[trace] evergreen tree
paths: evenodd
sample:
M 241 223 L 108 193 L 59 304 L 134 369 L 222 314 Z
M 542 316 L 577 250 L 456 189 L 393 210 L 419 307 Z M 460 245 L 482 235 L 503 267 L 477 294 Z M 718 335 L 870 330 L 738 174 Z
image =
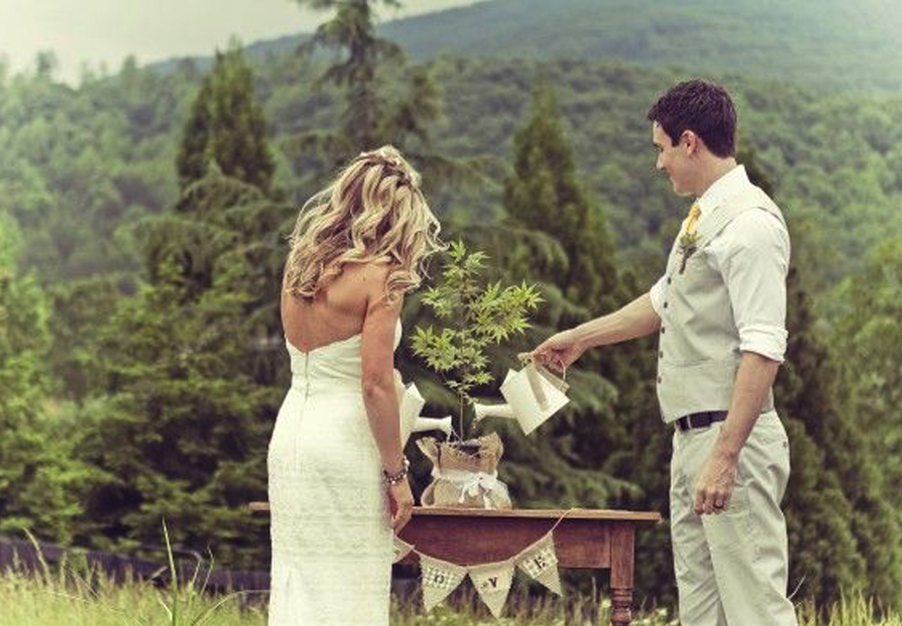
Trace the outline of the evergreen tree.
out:
M 898 238 L 890 238 L 876 247 L 864 269 L 856 276 L 848 280 L 841 292 L 842 311 L 832 335 L 832 343 L 839 354 L 843 354 L 842 369 L 834 365 L 833 369 L 839 384 L 833 386 L 832 400 L 845 417 L 840 424 L 830 422 L 811 426 L 828 446 L 828 460 L 836 469 L 854 509 L 852 520 L 860 550 L 867 560 L 867 590 L 888 605 L 902 606 L 902 538 L 900 532 L 902 499 L 896 486 L 902 475 L 902 464 L 899 460 L 900 440 L 899 433 L 902 417 L 898 402 L 900 370 L 896 345 L 900 336 L 898 318 L 902 260 Z
M 544 82 L 535 92 L 530 120 L 514 136 L 514 173 L 506 180 L 504 198 L 505 213 L 513 223 L 545 232 L 559 241 L 569 262 L 565 273 L 554 276 L 554 281 L 568 299 L 593 311 L 609 311 L 614 308 L 619 285 L 614 262 L 614 250 L 601 210 L 588 196 L 577 180 L 572 148 L 565 136 L 554 95 Z
M 104 371 L 101 360 L 96 357 L 101 351 L 97 335 L 122 297 L 120 281 L 114 276 L 97 276 L 53 285 L 47 290 L 50 303 L 50 325 L 53 329 L 53 343 L 49 358 L 53 382 L 53 392 L 57 397 L 69 399 L 81 404 L 93 395 L 100 393 L 105 388 Z
M 838 420 L 836 408 L 831 405 L 829 386 L 835 381 L 830 356 L 812 333 L 812 318 L 807 299 L 798 278 L 798 273 L 793 267 L 788 282 L 788 321 L 789 342 L 785 362 L 780 370 L 775 388 L 777 409 L 784 423 L 789 438 L 792 469 L 784 503 L 790 548 L 790 588 L 799 587 L 799 596 L 814 600 L 821 606 L 827 606 L 838 599 L 842 592 L 864 591 L 866 562 L 859 550 L 851 520 L 856 512 L 834 465 L 829 462 L 824 446 L 833 446 L 823 438 L 824 422 Z
M 328 67 L 318 80 L 319 84 L 331 84 L 344 91 L 341 106 L 341 123 L 338 129 L 303 133 L 295 140 L 307 153 L 312 148 L 326 172 L 357 153 L 387 144 L 395 145 L 424 172 L 427 186 L 434 187 L 441 183 L 468 183 L 480 178 L 475 161 L 451 158 L 430 149 L 430 128 L 441 116 L 441 91 L 428 65 L 409 65 L 401 48 L 394 42 L 376 35 L 374 12 L 378 6 L 400 7 L 399 0 L 295 0 L 299 5 L 334 12 L 333 18 L 322 24 L 310 39 L 300 47 L 306 57 L 321 48 L 338 51 L 340 61 Z
M 464 240 L 470 249 L 487 251 L 486 281 L 538 283 L 544 301 L 526 333 L 487 351 L 495 382 L 478 389 L 475 395 L 495 399 L 507 369 L 522 367 L 516 354 L 529 350 L 559 328 L 588 320 L 597 306 L 610 307 L 610 291 L 616 284 L 612 250 L 600 211 L 588 201 L 576 179 L 570 146 L 565 138 L 549 91 L 538 96 L 532 118 L 515 139 L 515 169 L 506 184 L 505 205 L 508 215 L 500 226 L 446 223 L 447 238 Z M 504 460 L 499 467 L 500 477 L 508 483 L 517 506 L 528 507 L 606 506 L 636 488 L 605 469 L 605 451 L 614 448 L 617 434 L 623 430 L 615 416 L 616 389 L 592 364 L 568 370 L 571 405 L 528 438 L 515 423 L 488 418 L 477 427 L 476 433 L 498 431 L 505 444 Z M 401 370 L 422 388 L 435 415 L 456 410 L 454 398 L 409 352 L 401 350 Z M 421 324 L 438 323 L 422 305 L 420 293 L 411 295 L 403 316 Z M 598 247 L 591 255 L 586 253 L 593 245 Z
M 602 208 L 590 199 L 577 180 L 572 150 L 564 133 L 554 96 L 545 82 L 535 92 L 530 120 L 514 137 L 515 155 L 514 172 L 505 184 L 505 209 L 509 222 L 544 231 L 562 246 L 566 264 L 563 271 L 553 268 L 540 274 L 560 291 L 570 314 L 555 318 L 541 337 L 612 311 L 648 289 L 635 283 L 631 271 L 619 276 L 615 264 L 615 254 Z M 602 385 L 588 381 L 573 384 L 589 384 L 596 397 L 591 400 L 575 398 L 569 415 L 556 427 L 564 441 L 572 442 L 571 463 L 597 468 L 612 481 L 630 487 L 611 492 L 598 506 L 638 508 L 663 512 L 667 511 L 669 437 L 661 422 L 653 385 L 655 362 L 651 339 L 590 351 L 581 358 L 575 371 L 585 372 L 604 381 Z M 665 527 L 641 534 L 636 548 L 640 556 L 640 594 L 667 601 L 672 597 L 672 568 L 669 552 L 669 534 Z
M 87 500 L 89 525 L 81 530 L 86 538 L 101 534 L 111 546 L 158 542 L 161 519 L 165 518 L 175 539 L 198 549 L 209 545 L 218 559 L 233 565 L 260 566 L 265 553 L 267 521 L 247 516 L 246 502 L 266 497 L 265 459 L 267 442 L 286 381 L 285 360 L 275 360 L 268 350 L 276 315 L 279 266 L 261 229 L 277 230 L 289 208 L 271 203 L 258 188 L 214 172 L 185 191 L 177 207 L 180 214 L 163 216 L 146 224 L 145 256 L 149 280 L 136 297 L 121 303 L 104 333 L 102 344 L 110 402 L 98 410 L 85 412 L 85 433 L 79 446 L 85 460 L 106 474 L 93 486 Z
M 876 458 L 881 459 L 883 481 L 889 488 L 886 493 L 889 502 L 898 510 L 902 510 L 902 491 L 890 488 L 902 481 L 902 375 L 897 347 L 902 338 L 899 321 L 902 310 L 902 239 L 893 236 L 872 249 L 865 268 L 844 283 L 839 291 L 840 311 L 831 338 L 837 350 L 845 356 L 842 374 L 852 414 L 860 432 L 865 434 Z
M 266 124 L 262 108 L 255 98 L 253 74 L 243 58 L 240 47 L 234 44 L 226 53 L 217 52 L 212 72 L 205 78 L 192 106 L 189 118 L 185 125 L 176 167 L 182 189 L 201 179 L 208 173 L 211 163 L 215 163 L 222 173 L 255 186 L 266 192 L 271 188 L 274 162 L 266 143 Z
M 48 308 L 43 294 L 33 278 L 19 276 L 14 263 L 17 244 L 12 221 L 0 213 L 0 390 L 0 528 L 0 532 L 27 529 L 41 538 L 65 542 L 70 540 L 70 523 L 80 512 L 78 486 L 82 478 L 78 464 L 71 461 L 70 439 L 60 439 L 46 415 L 49 386 L 46 363 L 50 340 L 47 324 Z
M 400 5 L 396 0 L 296 0 L 299 4 L 318 9 L 335 9 L 335 17 L 321 25 L 310 40 L 304 44 L 304 50 L 309 52 L 318 47 L 336 49 L 342 52 L 343 61 L 331 66 L 320 80 L 332 82 L 346 90 L 344 109 L 342 114 L 343 134 L 350 144 L 351 149 L 363 150 L 374 149 L 382 142 L 378 132 L 383 123 L 387 109 L 384 97 L 379 93 L 377 72 L 382 63 L 400 64 L 404 57 L 401 48 L 393 42 L 376 36 L 373 12 L 378 3 L 395 8 Z
M 102 472 L 86 497 L 89 524 L 80 530 L 87 541 L 99 535 L 108 546 L 158 543 L 161 519 L 165 518 L 175 539 L 199 549 L 209 545 L 217 558 L 232 565 L 260 565 L 267 546 L 267 520 L 247 516 L 246 502 L 266 497 L 265 449 L 281 397 L 287 384 L 286 360 L 274 358 L 270 349 L 281 346 L 278 306 L 284 252 L 279 240 L 295 210 L 266 196 L 272 165 L 267 159 L 244 160 L 232 170 L 244 179 L 226 176 L 217 157 L 198 181 L 187 180 L 173 211 L 141 223 L 143 258 L 147 281 L 136 297 L 121 302 L 104 331 L 101 343 L 109 402 L 84 410 L 84 435 L 79 446 L 84 459 Z M 212 102 L 251 102 L 251 81 L 229 82 L 224 68 L 238 56 L 220 59 L 220 75 L 215 70 L 207 93 Z M 236 146 L 244 125 L 240 118 L 227 119 L 243 109 L 213 105 L 214 131 L 208 146 Z M 269 154 L 262 135 L 256 135 L 260 154 Z M 183 145 L 188 145 L 195 129 L 189 124 Z M 236 65 L 237 75 L 248 76 Z
M 887 606 L 898 606 L 902 596 L 902 538 L 898 518 L 885 496 L 878 469 L 860 429 L 852 421 L 853 412 L 847 397 L 840 392 L 842 379 L 836 356 L 818 333 L 809 298 L 803 287 L 799 270 L 792 266 L 787 281 L 787 328 L 789 335 L 785 362 L 780 371 L 775 388 L 777 407 L 789 434 L 793 467 L 785 501 L 790 548 L 791 585 L 799 585 L 803 596 L 812 598 L 822 607 L 839 599 L 841 593 L 860 590 Z M 758 165 L 753 148 L 748 148 L 742 156 L 751 180 L 772 194 L 773 186 Z M 805 239 L 797 236 L 794 247 L 805 247 Z

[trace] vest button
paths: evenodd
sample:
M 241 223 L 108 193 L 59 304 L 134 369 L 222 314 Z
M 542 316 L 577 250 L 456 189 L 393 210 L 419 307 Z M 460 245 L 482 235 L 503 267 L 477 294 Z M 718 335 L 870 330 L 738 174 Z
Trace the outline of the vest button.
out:
M 659 358 L 663 358 L 664 356 L 664 355 L 663 351 L 660 351 L 659 354 Z
M 658 383 L 662 383 L 662 376 L 658 376 L 657 381 Z
M 660 333 L 663 334 L 665 333 L 666 329 L 667 328 L 662 326 L 660 330 Z
M 672 282 L 672 277 L 668 276 L 667 279 L 667 284 L 671 284 Z
M 665 310 L 668 306 L 668 302 L 665 301 L 663 304 L 663 308 L 665 308 Z

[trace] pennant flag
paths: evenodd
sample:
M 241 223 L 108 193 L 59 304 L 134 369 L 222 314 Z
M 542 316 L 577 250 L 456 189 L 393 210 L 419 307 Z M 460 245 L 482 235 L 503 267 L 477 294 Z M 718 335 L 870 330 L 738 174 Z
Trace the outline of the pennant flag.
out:
M 428 611 L 441 602 L 461 584 L 467 574 L 467 568 L 419 554 L 421 568 L 424 608 Z
M 507 599 L 513 578 L 514 570 L 513 561 L 508 561 L 471 566 L 467 568 L 470 577 L 480 596 L 496 619 L 499 618 Z
M 549 533 L 531 546 L 527 548 L 516 557 L 516 566 L 542 584 L 557 595 L 563 595 L 557 565 L 558 561 L 554 547 L 553 536 Z
M 393 554 L 393 563 L 397 563 L 403 559 L 414 550 L 414 546 L 405 542 L 396 536 L 394 537 Z

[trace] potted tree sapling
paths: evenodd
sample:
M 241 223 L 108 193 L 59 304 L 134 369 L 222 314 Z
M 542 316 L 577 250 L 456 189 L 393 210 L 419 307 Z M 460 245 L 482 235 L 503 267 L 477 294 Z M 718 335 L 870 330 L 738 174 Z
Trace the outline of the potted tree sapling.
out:
M 441 377 L 445 386 L 457 396 L 457 434 L 442 442 L 430 437 L 418 439 L 418 446 L 433 463 L 433 480 L 422 495 L 422 505 L 427 506 L 510 508 L 511 504 L 505 485 L 497 480 L 497 465 L 503 452 L 502 442 L 496 433 L 472 439 L 467 438 L 468 424 L 472 419 L 473 389 L 494 382 L 485 348 L 503 342 L 529 328 L 528 315 L 543 301 L 535 286 L 526 284 L 503 286 L 501 282 L 483 283 L 479 277 L 488 255 L 480 251 L 469 252 L 461 240 L 450 245 L 448 262 L 443 268 L 437 285 L 428 289 L 422 301 L 432 309 L 441 326 L 418 326 L 414 328 L 413 353 L 425 360 L 427 366 Z

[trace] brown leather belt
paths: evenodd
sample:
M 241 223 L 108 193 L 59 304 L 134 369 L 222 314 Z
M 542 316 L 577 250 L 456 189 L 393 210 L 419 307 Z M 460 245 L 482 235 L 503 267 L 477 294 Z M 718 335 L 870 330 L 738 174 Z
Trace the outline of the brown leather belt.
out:
M 700 412 L 694 413 L 681 417 L 676 420 L 676 425 L 681 431 L 685 431 L 696 428 L 704 428 L 709 426 L 714 423 L 720 422 L 726 420 L 728 413 L 727 411 L 710 411 L 706 412 Z

